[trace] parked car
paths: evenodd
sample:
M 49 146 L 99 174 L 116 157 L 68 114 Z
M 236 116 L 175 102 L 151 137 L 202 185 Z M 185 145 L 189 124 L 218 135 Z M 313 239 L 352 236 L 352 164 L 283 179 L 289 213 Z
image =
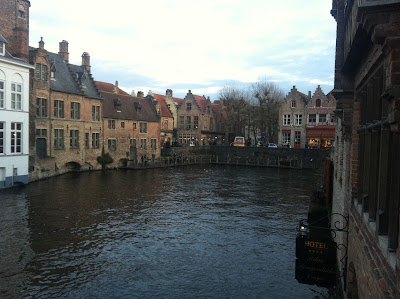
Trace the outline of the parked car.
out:
M 277 144 L 273 143 L 269 143 L 268 142 L 267 147 L 272 148 L 278 148 Z

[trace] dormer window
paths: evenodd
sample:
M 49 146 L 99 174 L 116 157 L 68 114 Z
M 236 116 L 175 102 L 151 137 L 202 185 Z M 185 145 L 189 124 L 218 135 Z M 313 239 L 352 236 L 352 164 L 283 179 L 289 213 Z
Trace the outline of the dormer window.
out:
M 116 108 L 117 112 L 121 112 L 121 105 L 119 102 L 116 106 Z
M 0 42 L 0 56 L 4 56 L 5 54 L 5 43 L 4 42 Z
M 121 112 L 121 103 L 120 99 L 114 99 L 114 105 L 116 109 L 117 112 Z
M 142 108 L 140 102 L 137 102 L 133 105 L 135 105 L 135 110 L 136 108 L 137 113 L 141 113 L 142 112 Z

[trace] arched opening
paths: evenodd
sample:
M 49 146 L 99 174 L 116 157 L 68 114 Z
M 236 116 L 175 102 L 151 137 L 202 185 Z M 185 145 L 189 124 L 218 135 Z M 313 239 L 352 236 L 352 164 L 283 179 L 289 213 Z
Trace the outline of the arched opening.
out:
M 78 163 L 73 161 L 71 161 L 65 164 L 67 171 L 80 171 L 81 167 L 82 166 Z

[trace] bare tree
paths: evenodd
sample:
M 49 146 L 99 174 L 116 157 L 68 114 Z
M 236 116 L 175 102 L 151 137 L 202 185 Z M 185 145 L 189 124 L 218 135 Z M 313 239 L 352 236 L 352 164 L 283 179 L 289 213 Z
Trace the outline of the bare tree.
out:
M 255 125 L 261 132 L 262 139 L 265 143 L 272 142 L 277 142 L 278 138 L 278 130 L 279 108 L 284 99 L 284 93 L 275 83 L 262 78 L 257 82 L 250 84 L 250 91 L 252 98 L 252 103 L 258 107 L 255 119 Z
M 223 103 L 227 108 L 227 123 L 225 129 L 225 138 L 226 142 L 231 142 L 234 136 L 238 136 L 242 135 L 243 130 L 246 119 L 246 107 L 249 106 L 249 96 L 245 88 L 240 88 L 230 85 L 232 86 L 227 86 L 220 90 L 220 98 Z

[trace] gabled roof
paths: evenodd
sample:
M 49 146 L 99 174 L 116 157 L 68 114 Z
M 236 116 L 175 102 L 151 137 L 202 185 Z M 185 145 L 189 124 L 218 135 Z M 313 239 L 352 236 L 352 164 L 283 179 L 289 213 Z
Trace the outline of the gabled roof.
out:
M 50 86 L 51 90 L 67 93 L 76 94 L 84 96 L 91 98 L 102 99 L 95 84 L 92 75 L 86 71 L 85 67 L 71 64 L 65 62 L 63 56 L 59 54 L 46 51 L 46 53 L 51 64 L 51 69 L 56 70 L 54 78 L 50 78 Z M 38 50 L 37 48 L 29 47 L 30 56 L 32 57 Z
M 104 91 L 100 91 L 101 95 L 104 99 L 103 104 L 103 116 L 106 118 L 123 119 L 140 121 L 159 122 L 160 120 L 158 116 L 157 117 L 157 112 L 151 100 L 147 98 L 141 98 L 135 97 L 128 95 L 112 93 Z M 119 113 L 116 108 L 116 103 L 120 104 L 121 111 Z M 138 108 L 140 108 L 142 112 L 138 113 Z
M 95 81 L 95 83 L 98 89 L 99 90 L 107 92 L 114 93 L 117 89 L 118 94 L 129 95 L 128 93 L 111 83 L 103 82 L 99 81 Z
M 161 117 L 166 117 L 173 118 L 172 112 L 170 110 L 165 102 L 165 100 L 158 100 L 158 101 L 160 105 L 160 113 Z

